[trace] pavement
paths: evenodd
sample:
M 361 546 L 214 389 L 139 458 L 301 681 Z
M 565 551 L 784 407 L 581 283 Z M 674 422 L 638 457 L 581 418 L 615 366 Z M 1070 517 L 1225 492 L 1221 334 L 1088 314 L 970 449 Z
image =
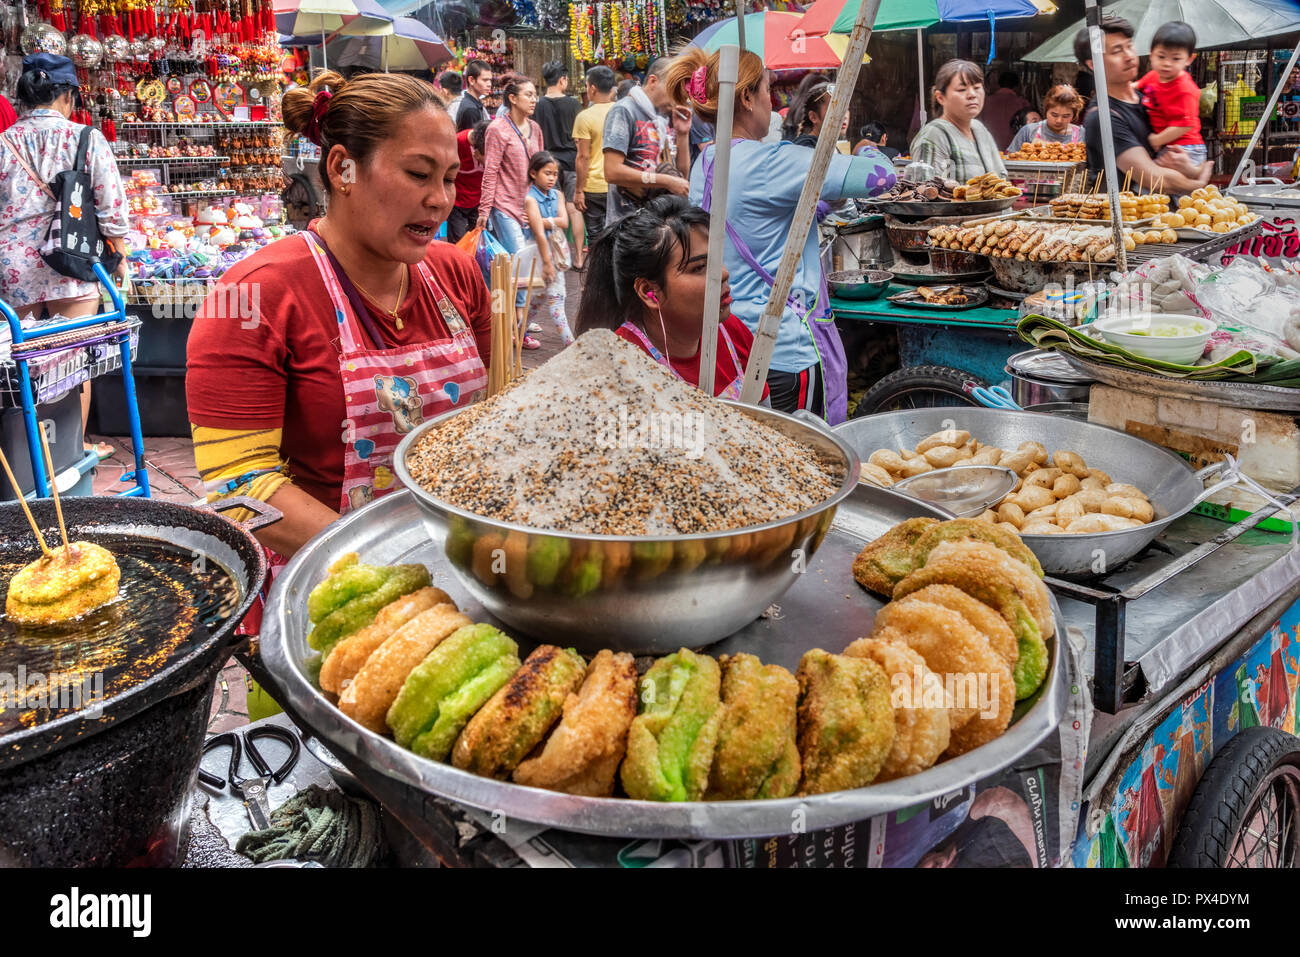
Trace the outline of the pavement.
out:
M 204 496 L 193 455 L 192 439 L 187 437 L 148 437 L 144 439 L 144 458 L 151 488 L 151 497 L 157 500 L 187 505 L 195 503 Z M 232 657 L 220 674 L 210 710 L 209 733 L 219 733 L 249 723 L 248 698 L 251 682 L 245 670 Z M 114 454 L 100 464 L 93 479 L 94 495 L 114 495 L 130 486 L 121 482 L 121 475 L 133 467 L 133 456 L 130 438 L 121 436 L 93 436 L 91 441 L 105 441 L 115 449 Z M 562 343 L 558 333 L 546 320 L 539 320 L 544 331 L 532 335 L 542 344 L 540 349 L 523 351 L 524 367 L 534 369 L 561 350 Z M 570 270 L 566 275 L 566 311 L 571 328 L 577 312 L 582 274 Z

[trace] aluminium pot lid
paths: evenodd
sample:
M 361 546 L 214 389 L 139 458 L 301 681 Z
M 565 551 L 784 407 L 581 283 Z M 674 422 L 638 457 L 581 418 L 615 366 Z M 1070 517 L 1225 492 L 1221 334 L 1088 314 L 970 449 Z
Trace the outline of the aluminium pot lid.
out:
M 1006 364 L 1007 371 L 1020 377 L 1026 377 L 1053 384 L 1088 384 L 1094 382 L 1094 378 L 1069 365 L 1061 354 L 1055 350 L 1043 349 L 1032 349 L 1015 354 L 1009 357 Z

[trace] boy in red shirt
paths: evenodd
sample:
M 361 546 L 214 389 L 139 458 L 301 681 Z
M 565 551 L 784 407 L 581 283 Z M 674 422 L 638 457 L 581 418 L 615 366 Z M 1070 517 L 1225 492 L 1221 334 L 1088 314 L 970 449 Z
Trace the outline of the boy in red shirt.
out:
M 1186 70 L 1195 59 L 1196 37 L 1192 28 L 1184 22 L 1173 21 L 1161 25 L 1153 36 L 1150 57 L 1151 70 L 1138 81 L 1137 88 L 1143 97 L 1143 105 L 1147 108 L 1154 131 L 1149 138 L 1150 147 L 1157 152 L 1170 145 L 1180 147 L 1195 163 L 1203 163 L 1207 158 L 1207 150 L 1200 134 L 1200 89 Z

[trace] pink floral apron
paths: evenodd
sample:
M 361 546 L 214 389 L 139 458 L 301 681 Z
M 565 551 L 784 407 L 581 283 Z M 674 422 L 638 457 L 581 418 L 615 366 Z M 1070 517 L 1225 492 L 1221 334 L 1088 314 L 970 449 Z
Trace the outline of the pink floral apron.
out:
M 344 444 L 344 475 L 339 510 L 342 515 L 396 489 L 397 481 L 392 469 L 393 453 L 402 438 L 425 421 L 454 408 L 481 400 L 486 393 L 487 371 L 478 352 L 473 332 L 422 261 L 415 267 L 452 334 L 449 338 L 384 349 L 371 348 L 324 249 L 309 232 L 303 232 L 339 322 L 339 366 L 347 416 L 341 425 Z M 240 631 L 248 635 L 260 632 L 261 602 L 253 606 Z M 268 548 L 268 585 L 289 561 Z
M 739 360 L 730 336 L 725 327 L 720 325 L 718 328 L 733 363 L 733 368 L 739 371 L 737 377 L 715 396 L 739 402 L 743 383 L 744 366 Z M 666 367 L 675 377 L 682 378 L 666 357 L 653 345 L 641 329 L 635 324 L 629 321 L 622 325 L 621 330 L 625 330 L 634 337 L 657 363 Z

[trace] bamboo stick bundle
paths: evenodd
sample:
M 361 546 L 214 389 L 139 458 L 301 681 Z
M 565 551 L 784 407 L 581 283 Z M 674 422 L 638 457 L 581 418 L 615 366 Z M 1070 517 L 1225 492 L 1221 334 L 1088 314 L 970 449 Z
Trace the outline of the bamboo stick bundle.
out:
M 504 253 L 493 258 L 490 265 L 491 339 L 491 351 L 489 370 L 488 395 L 494 395 L 503 390 L 513 377 L 513 370 L 514 288 L 511 272 L 511 258 Z

